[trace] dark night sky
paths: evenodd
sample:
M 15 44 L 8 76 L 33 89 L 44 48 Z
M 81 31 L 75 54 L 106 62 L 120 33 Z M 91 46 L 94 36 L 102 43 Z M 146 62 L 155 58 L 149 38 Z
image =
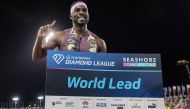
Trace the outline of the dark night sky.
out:
M 164 86 L 181 84 L 179 73 L 179 70 L 176 65 L 176 61 L 180 59 L 190 59 L 190 18 L 190 0 L 136 0 L 126 1 L 122 0 L 118 1 L 104 1 L 90 0 L 86 2 L 88 6 L 90 15 L 90 21 L 88 25 L 89 30 L 95 33 L 106 41 L 108 49 L 108 52 L 115 53 L 160 53 L 162 57 Z M 0 101 L 6 100 L 10 101 L 12 96 L 19 95 L 22 100 L 28 100 L 35 99 L 36 96 L 44 92 L 46 71 L 45 62 L 37 63 L 32 62 L 31 58 L 31 54 L 37 31 L 40 26 L 51 22 L 55 19 L 57 21 L 54 30 L 63 30 L 72 26 L 69 17 L 70 6 L 73 0 L 45 0 L 41 1 L 26 1 L 23 5 L 21 1 L 9 1 L 0 4 L 0 37 L 1 55 L 0 53 L 1 60 L 0 67 L 1 65 L 0 78 Z

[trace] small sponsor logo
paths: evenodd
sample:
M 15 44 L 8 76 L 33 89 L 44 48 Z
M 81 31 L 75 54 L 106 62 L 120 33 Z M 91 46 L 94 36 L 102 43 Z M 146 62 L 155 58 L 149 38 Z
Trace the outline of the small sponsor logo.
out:
M 96 107 L 107 107 L 107 103 L 96 103 Z
M 124 104 L 111 104 L 111 106 L 120 107 L 124 107 L 126 105 Z
M 142 57 L 134 57 L 136 58 L 128 57 L 123 57 L 123 66 L 126 67 L 156 67 L 157 66 L 156 62 L 157 62 L 156 58 L 152 58 Z
M 89 106 L 88 107 L 89 103 L 88 101 L 83 101 L 82 104 L 82 108 L 88 108 Z
M 66 102 L 65 107 L 74 107 L 74 102 Z
M 60 64 L 63 60 L 65 58 L 63 54 L 54 54 L 53 57 L 54 61 L 58 64 Z
M 64 104 L 60 101 L 52 101 L 52 105 L 54 106 L 58 104 L 59 105 L 60 104 Z
M 130 107 L 133 108 L 141 108 L 141 106 L 140 106 L 136 103 L 135 103 Z
M 154 103 L 150 104 L 152 105 L 148 105 L 148 108 L 156 108 L 158 106 Z

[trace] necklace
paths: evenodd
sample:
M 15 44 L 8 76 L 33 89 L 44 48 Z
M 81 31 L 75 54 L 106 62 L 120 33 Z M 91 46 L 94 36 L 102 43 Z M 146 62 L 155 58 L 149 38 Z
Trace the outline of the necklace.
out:
M 72 51 L 73 49 L 75 51 L 77 48 L 77 43 L 81 43 L 79 42 L 78 41 L 78 37 L 81 38 L 81 35 L 78 35 L 74 29 L 72 28 L 70 33 L 71 37 L 68 39 L 67 48 L 67 49 Z M 87 41 L 88 41 L 90 46 L 89 51 L 92 52 L 97 52 L 97 44 L 95 39 L 87 29 L 88 36 L 86 37 L 88 37 Z

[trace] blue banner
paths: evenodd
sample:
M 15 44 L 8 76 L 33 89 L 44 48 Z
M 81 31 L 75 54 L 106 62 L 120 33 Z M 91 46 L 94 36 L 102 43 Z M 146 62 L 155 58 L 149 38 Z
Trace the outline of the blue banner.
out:
M 46 89 L 46 95 L 61 96 L 78 96 L 101 97 L 138 97 L 159 98 L 163 98 L 163 90 L 162 75 L 160 55 L 158 54 L 139 54 L 117 53 L 99 53 L 81 52 L 61 51 L 53 50 L 49 50 L 47 58 L 47 66 Z

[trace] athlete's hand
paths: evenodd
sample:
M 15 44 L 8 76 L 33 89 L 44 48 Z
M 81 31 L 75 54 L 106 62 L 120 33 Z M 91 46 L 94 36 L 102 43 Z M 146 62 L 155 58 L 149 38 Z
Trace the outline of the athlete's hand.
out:
M 38 37 L 45 38 L 43 37 L 47 36 L 47 34 L 51 31 L 53 26 L 55 25 L 56 21 L 55 20 L 50 24 L 48 24 L 44 26 L 41 26 L 38 31 L 37 36 Z

